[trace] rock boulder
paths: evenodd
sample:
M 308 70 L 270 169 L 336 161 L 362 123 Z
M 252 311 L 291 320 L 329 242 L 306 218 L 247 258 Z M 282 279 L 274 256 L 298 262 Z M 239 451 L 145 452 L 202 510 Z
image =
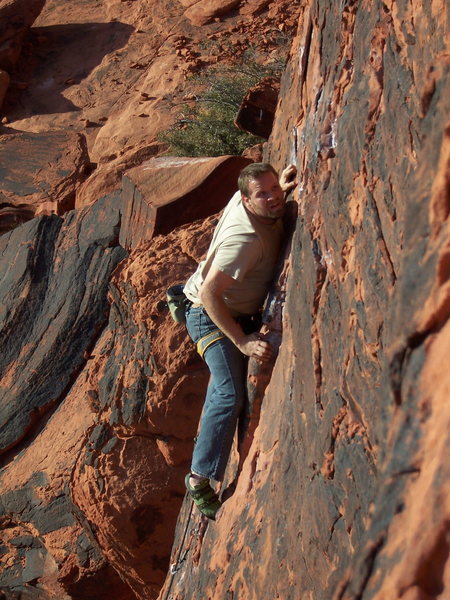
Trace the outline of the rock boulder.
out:
M 1 403 L 0 452 L 4 453 L 17 445 L 38 426 L 42 417 L 57 406 L 86 360 L 85 355 L 106 319 L 106 292 L 111 272 L 125 253 L 118 245 L 119 206 L 116 199 L 115 204 L 106 206 L 104 201 L 78 214 L 72 213 L 64 221 L 56 215 L 36 218 L 0 238 L 2 257 L 0 336 L 2 347 L 0 366 L 2 381 L 0 392 Z
M 235 120 L 235 125 L 239 128 L 252 134 L 263 138 L 268 139 L 271 133 L 276 109 L 279 91 L 279 82 L 276 78 L 270 77 L 266 77 L 255 86 L 248 91 L 243 99 Z
M 16 63 L 21 51 L 22 40 L 30 27 L 40 13 L 45 4 L 45 0 L 0 0 L 0 68 L 10 72 Z
M 15 225 L 10 215 L 15 213 L 19 222 L 28 217 L 40 214 L 62 214 L 75 207 L 75 190 L 86 177 L 89 169 L 89 159 L 84 136 L 72 132 L 18 133 L 9 129 L 7 134 L 0 135 L 0 170 L 2 175 L 0 183 L 0 196 L 2 208 L 0 214 L 0 228 L 4 231 Z
M 181 4 L 188 7 L 184 14 L 190 20 L 192 24 L 198 27 L 204 25 L 212 20 L 225 14 L 240 4 L 241 0 L 180 0 Z
M 126 249 L 136 247 L 141 241 L 150 239 L 153 235 L 164 234 L 177 227 L 221 210 L 237 188 L 237 179 L 239 171 L 252 161 L 244 157 L 221 156 L 216 158 L 158 157 L 150 160 L 137 167 L 126 172 L 122 181 L 122 196 L 124 204 L 124 213 L 120 241 Z

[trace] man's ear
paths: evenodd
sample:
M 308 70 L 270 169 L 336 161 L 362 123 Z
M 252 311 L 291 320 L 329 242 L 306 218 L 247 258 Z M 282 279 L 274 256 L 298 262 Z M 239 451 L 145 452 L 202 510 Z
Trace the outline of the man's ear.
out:
M 245 208 L 248 208 L 250 206 L 250 202 L 249 198 L 242 193 L 241 194 L 241 199 L 243 204 Z

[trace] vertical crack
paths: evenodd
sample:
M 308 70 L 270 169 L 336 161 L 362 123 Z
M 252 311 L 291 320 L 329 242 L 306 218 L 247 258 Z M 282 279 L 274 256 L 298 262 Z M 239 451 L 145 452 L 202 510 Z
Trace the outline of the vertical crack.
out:
M 300 57 L 300 89 L 301 91 L 306 80 L 309 62 L 311 43 L 312 39 L 313 27 L 312 20 L 310 14 L 309 21 L 305 41 Z
M 313 245 L 312 249 L 314 258 L 316 263 L 316 275 L 315 290 L 313 302 L 311 336 L 313 359 L 313 365 L 315 380 L 315 396 L 316 404 L 320 410 L 324 410 L 321 400 L 322 372 L 321 353 L 322 353 L 317 324 L 317 319 L 320 301 L 327 274 L 327 269 L 321 253 L 320 245 L 317 239 L 313 239 Z
M 389 277 L 391 285 L 394 285 L 397 279 L 397 275 L 395 269 L 384 234 L 379 210 L 373 191 L 374 186 L 373 177 L 367 187 L 368 192 L 367 196 L 369 201 L 369 205 L 372 211 L 374 218 L 374 222 L 382 256 L 389 273 Z M 369 181 L 367 168 L 365 164 L 363 164 L 363 171 L 366 181 Z

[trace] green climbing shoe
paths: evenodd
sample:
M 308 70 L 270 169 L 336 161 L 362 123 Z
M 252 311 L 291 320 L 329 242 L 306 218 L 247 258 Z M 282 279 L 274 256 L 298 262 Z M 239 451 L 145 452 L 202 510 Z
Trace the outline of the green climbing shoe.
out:
M 220 500 L 207 479 L 200 481 L 198 485 L 192 487 L 189 482 L 192 473 L 188 473 L 185 478 L 185 484 L 188 491 L 194 502 L 202 514 L 203 514 L 210 519 L 214 520 L 217 512 L 221 506 Z

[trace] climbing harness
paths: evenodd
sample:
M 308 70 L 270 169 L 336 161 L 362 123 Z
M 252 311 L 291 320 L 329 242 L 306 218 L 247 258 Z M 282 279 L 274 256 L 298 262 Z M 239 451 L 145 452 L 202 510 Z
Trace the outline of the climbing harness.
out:
M 192 302 L 188 299 L 184 293 L 184 285 L 180 284 L 176 284 L 167 289 L 166 294 L 166 303 L 173 319 L 177 323 L 184 323 L 186 320 L 186 311 L 187 307 L 192 305 Z M 217 341 L 221 339 L 225 338 L 225 334 L 218 328 L 212 331 L 198 340 L 196 344 L 197 350 L 202 359 L 207 348 Z
M 200 355 L 202 359 L 207 348 L 217 341 L 221 339 L 225 338 L 225 334 L 219 329 L 215 329 L 209 333 L 198 340 L 196 346 L 197 346 L 197 350 Z

